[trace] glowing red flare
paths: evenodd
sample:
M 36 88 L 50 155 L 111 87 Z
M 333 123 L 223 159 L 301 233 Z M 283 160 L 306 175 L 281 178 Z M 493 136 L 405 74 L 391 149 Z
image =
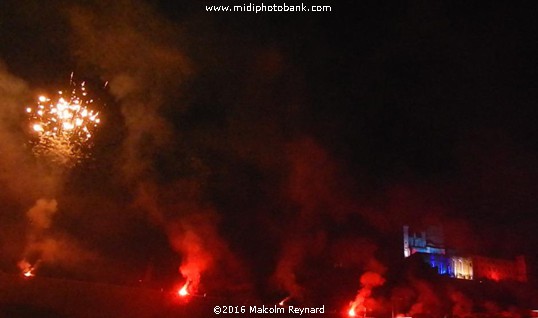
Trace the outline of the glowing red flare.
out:
M 187 289 L 189 284 L 189 282 L 188 282 L 184 284 L 182 288 L 178 291 L 178 295 L 182 297 L 185 297 L 190 294 L 189 293 Z
M 285 298 L 278 303 L 280 306 L 284 306 L 284 304 L 292 297 L 290 296 L 289 296 Z
M 40 262 L 37 263 L 33 266 L 27 261 L 24 259 L 18 263 L 18 265 L 22 272 L 22 275 L 29 278 L 35 276 L 34 270 L 35 271 L 37 266 L 39 263 Z
M 353 307 L 349 309 L 348 314 L 350 317 L 355 317 L 356 315 L 355 309 Z
M 31 277 L 35 276 L 32 271 L 31 269 L 27 270 L 22 274 L 26 277 Z

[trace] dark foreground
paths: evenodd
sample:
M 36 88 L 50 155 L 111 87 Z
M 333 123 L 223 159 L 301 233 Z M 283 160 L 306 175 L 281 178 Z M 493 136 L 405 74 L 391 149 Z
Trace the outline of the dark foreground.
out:
M 251 306 L 261 307 L 262 303 L 256 300 L 235 295 L 215 297 L 189 296 L 184 298 L 177 295 L 175 291 L 87 282 L 41 277 L 35 277 L 27 278 L 20 275 L 7 274 L 0 272 L 0 318 L 35 317 L 45 318 L 50 317 L 100 317 L 165 318 L 169 317 L 186 318 L 252 318 L 256 317 L 279 318 L 293 317 L 298 318 L 307 317 L 348 318 L 345 312 L 333 308 L 342 308 L 346 306 L 336 306 L 329 301 L 325 306 L 325 313 L 307 314 L 272 313 L 258 314 L 249 312 Z M 529 303 L 526 310 L 519 310 L 511 313 L 506 311 L 498 314 L 475 314 L 471 317 L 484 318 L 505 318 L 512 317 L 525 318 L 538 316 L 538 311 L 532 313 L 529 309 L 536 308 Z M 234 306 L 236 312 L 215 314 L 213 311 L 216 306 Z M 477 294 L 484 296 L 485 291 L 481 289 L 474 288 Z M 418 315 L 413 318 L 432 318 L 425 315 Z M 264 304 L 268 308 L 274 308 L 274 304 Z M 382 317 L 390 317 L 390 312 L 387 312 Z M 473 282 L 460 282 L 468 285 Z M 453 317 L 451 314 L 444 317 Z M 242 305 L 245 310 L 241 312 Z
M 28 278 L 16 275 L 0 274 L 0 311 L 1 317 L 168 317 L 194 317 L 181 312 L 180 304 L 173 304 L 171 295 L 157 290 L 117 286 L 108 284 L 102 284 L 37 277 Z
M 121 317 L 144 318 L 149 317 L 208 318 L 215 317 L 238 318 L 267 317 L 275 318 L 294 317 L 342 317 L 340 313 L 331 312 L 327 309 L 324 314 L 261 314 L 249 313 L 250 306 L 262 306 L 255 302 L 232 303 L 232 300 L 197 297 L 181 298 L 171 291 L 164 291 L 146 288 L 120 286 L 108 284 L 85 282 L 39 277 L 28 278 L 18 275 L 0 273 L 0 317 L 38 317 L 42 318 L 55 317 Z M 233 305 L 240 312 L 215 314 L 213 310 L 216 305 Z M 246 306 L 246 313 L 241 313 L 241 306 Z

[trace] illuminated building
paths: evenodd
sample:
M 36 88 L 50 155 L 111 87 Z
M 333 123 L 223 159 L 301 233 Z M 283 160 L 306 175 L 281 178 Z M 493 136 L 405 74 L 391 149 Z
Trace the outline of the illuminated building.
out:
M 450 260 L 452 264 L 453 272 L 453 277 L 461 279 L 473 279 L 473 263 L 472 258 L 463 257 L 455 256 L 451 256 Z
M 418 254 L 421 258 L 441 275 L 446 275 L 453 278 L 472 280 L 473 279 L 487 279 L 495 281 L 508 280 L 523 282 L 527 282 L 527 276 L 526 265 L 524 256 L 519 256 L 514 260 L 497 259 L 480 256 L 463 257 L 458 255 L 452 250 L 448 251 L 444 245 L 444 239 L 442 229 L 435 227 L 430 227 L 425 231 L 420 232 L 420 234 L 414 233 L 410 235 L 408 226 L 403 226 L 403 242 L 404 256 L 408 257 L 414 254 Z
M 454 278 L 472 280 L 474 271 L 473 268 L 473 263 L 472 258 L 466 257 L 454 256 L 450 256 L 439 254 L 430 254 L 417 252 L 416 254 L 420 256 L 422 260 L 428 264 L 433 268 L 435 268 L 439 275 L 445 275 Z
M 411 237 L 409 234 L 409 229 L 408 225 L 403 227 L 404 243 L 404 256 L 407 257 L 415 253 L 440 254 L 444 255 L 446 252 L 443 245 L 444 241 L 443 234 L 441 229 L 436 227 L 429 227 L 427 231 L 422 231 L 419 236 L 415 232 Z

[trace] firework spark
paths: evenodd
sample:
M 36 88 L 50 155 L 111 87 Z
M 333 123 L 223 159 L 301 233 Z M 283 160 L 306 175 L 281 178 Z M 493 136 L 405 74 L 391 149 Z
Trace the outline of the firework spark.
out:
M 67 165 L 74 164 L 81 160 L 84 156 L 84 149 L 91 145 L 89 142 L 93 135 L 93 133 L 100 122 L 99 113 L 90 108 L 94 100 L 89 98 L 84 82 L 80 85 L 76 85 L 71 81 L 73 87 L 70 94 L 65 94 L 60 90 L 54 97 L 40 96 L 35 106 L 26 108 L 26 112 L 29 118 L 32 134 L 36 137 L 33 141 L 34 152 L 38 155 L 48 157 L 58 163 Z

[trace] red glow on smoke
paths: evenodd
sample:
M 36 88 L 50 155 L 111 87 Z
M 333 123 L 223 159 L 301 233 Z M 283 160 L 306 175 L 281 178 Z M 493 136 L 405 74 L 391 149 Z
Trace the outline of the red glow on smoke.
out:
M 500 276 L 498 272 L 494 271 L 491 271 L 488 276 L 489 276 L 488 278 L 494 281 L 498 282 L 500 280 Z
M 348 316 L 352 317 L 357 316 L 357 309 L 358 307 L 362 314 L 366 315 L 366 310 L 371 309 L 370 304 L 367 309 L 367 307 L 366 302 L 371 300 L 372 289 L 376 287 L 384 284 L 385 280 L 379 273 L 369 271 L 363 274 L 360 279 L 361 284 L 361 288 L 356 295 L 355 300 L 350 303 L 350 308 L 348 312 Z

